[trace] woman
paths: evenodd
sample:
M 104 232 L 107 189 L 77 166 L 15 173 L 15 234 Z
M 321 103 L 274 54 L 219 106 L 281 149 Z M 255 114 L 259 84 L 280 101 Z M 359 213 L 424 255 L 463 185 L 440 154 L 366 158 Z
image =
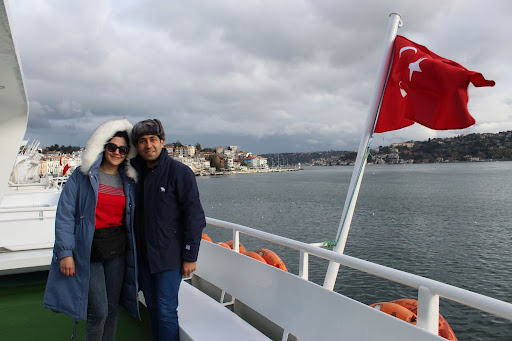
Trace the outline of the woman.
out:
M 119 302 L 133 315 L 139 319 L 138 302 L 137 266 L 133 222 L 135 203 L 135 188 L 136 172 L 131 166 L 129 160 L 136 155 L 136 150 L 129 143 L 132 126 L 125 118 L 105 122 L 96 129 L 87 142 L 85 151 L 82 156 L 82 165 L 74 171 L 64 187 L 58 203 L 56 216 L 54 252 L 44 298 L 44 306 L 56 312 L 63 312 L 78 320 L 86 320 L 86 340 L 114 340 L 117 317 L 117 309 Z

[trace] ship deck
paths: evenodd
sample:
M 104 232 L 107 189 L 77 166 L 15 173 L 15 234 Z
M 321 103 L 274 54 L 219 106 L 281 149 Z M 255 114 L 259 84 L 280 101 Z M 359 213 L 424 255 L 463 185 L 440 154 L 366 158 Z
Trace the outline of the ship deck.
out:
M 4 340 L 23 340 L 28 341 L 35 340 L 66 340 L 71 338 L 74 320 L 66 314 L 52 312 L 48 309 L 43 308 L 43 299 L 48 271 L 35 272 L 3 276 L 0 285 L 0 328 L 0 334 Z M 121 307 L 118 312 L 118 324 L 116 336 L 116 340 L 151 340 L 149 317 L 146 309 L 141 309 L 142 321 L 137 320 Z M 79 321 L 76 340 L 84 340 L 85 321 Z

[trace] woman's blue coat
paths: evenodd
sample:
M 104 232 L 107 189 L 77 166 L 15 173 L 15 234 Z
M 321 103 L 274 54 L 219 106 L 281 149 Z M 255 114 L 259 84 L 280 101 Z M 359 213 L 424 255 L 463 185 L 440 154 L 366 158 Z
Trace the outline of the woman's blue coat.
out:
M 54 251 L 44 297 L 44 306 L 56 312 L 62 312 L 80 320 L 86 320 L 88 300 L 91 246 L 95 228 L 95 213 L 97 201 L 99 183 L 97 173 L 102 160 L 103 154 L 101 153 L 89 169 L 87 176 L 78 167 L 70 177 L 64 187 L 60 197 L 56 214 L 56 226 Z M 120 303 L 134 316 L 140 319 L 137 295 L 138 289 L 135 238 L 133 227 L 135 204 L 135 180 L 127 176 L 126 167 L 129 163 L 125 162 L 120 167 L 120 172 L 126 197 L 125 221 L 127 230 L 126 272 Z M 73 255 L 75 263 L 75 275 L 70 278 L 60 272 L 60 259 Z

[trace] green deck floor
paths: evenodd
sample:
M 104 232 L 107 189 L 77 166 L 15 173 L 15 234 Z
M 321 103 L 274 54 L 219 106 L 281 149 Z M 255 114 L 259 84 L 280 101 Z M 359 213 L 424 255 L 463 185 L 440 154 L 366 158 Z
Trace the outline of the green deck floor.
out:
M 0 276 L 0 340 L 11 340 L 36 341 L 43 340 L 69 340 L 72 333 L 73 319 L 65 314 L 55 313 L 43 307 L 44 288 L 46 284 L 47 272 L 37 272 L 16 275 Z M 146 309 L 141 309 L 142 321 L 137 320 L 120 307 L 118 313 L 118 322 L 116 340 L 151 340 L 151 336 L 148 315 Z M 76 340 L 84 340 L 85 321 L 80 321 Z

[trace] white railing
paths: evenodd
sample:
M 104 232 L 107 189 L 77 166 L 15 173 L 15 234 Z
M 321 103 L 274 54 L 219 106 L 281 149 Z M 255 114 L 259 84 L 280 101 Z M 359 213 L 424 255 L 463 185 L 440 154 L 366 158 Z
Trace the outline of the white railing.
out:
M 308 264 L 309 254 L 370 274 L 401 284 L 418 289 L 417 325 L 428 331 L 437 335 L 438 331 L 439 299 L 441 297 L 512 321 L 512 304 L 450 285 L 423 277 L 377 264 L 367 261 L 321 248 L 322 243 L 308 244 L 241 225 L 206 217 L 207 224 L 232 230 L 233 234 L 233 246 L 235 251 L 239 252 L 239 236 L 240 232 L 244 234 L 290 248 L 300 252 L 299 276 L 308 281 Z
M 53 219 L 55 218 L 55 215 L 45 215 L 44 212 L 56 212 L 57 206 L 48 205 L 49 206 L 20 207 L 11 207 L 13 208 L 6 207 L 0 208 L 0 214 L 4 215 L 4 217 L 0 217 L 0 223 L 3 222 L 33 220 L 42 220 L 50 218 Z M 17 215 L 15 216 L 8 216 L 9 213 L 38 213 L 38 216 L 31 215 L 22 217 Z
M 56 211 L 57 207 L 56 206 L 48 205 L 49 206 L 44 206 L 24 207 L 11 207 L 13 208 L 6 207 L 0 208 L 0 213 L 7 213 L 24 212 L 28 212 L 49 211 Z
M 41 187 L 46 188 L 51 187 L 51 185 L 44 183 L 32 183 L 22 184 L 24 183 L 19 184 L 9 181 L 9 186 L 16 189 L 24 187 Z

